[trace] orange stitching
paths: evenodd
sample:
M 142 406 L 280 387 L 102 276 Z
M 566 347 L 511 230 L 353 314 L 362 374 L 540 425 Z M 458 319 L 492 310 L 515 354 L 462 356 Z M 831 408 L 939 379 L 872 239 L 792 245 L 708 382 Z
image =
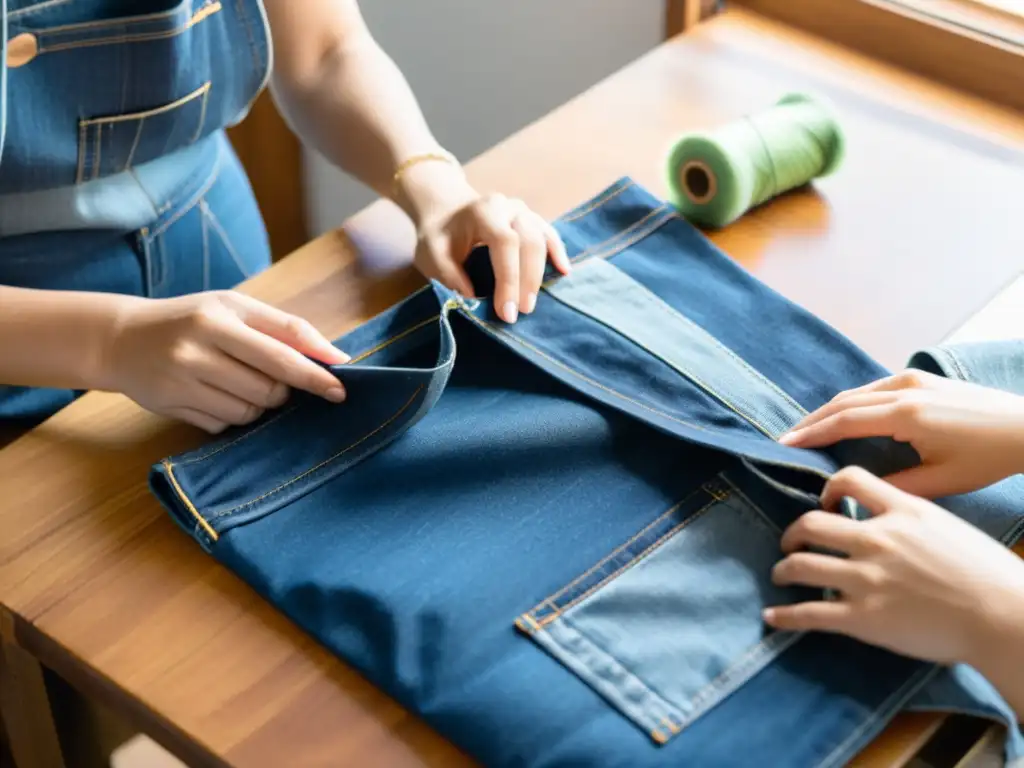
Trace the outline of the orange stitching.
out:
M 155 22 L 160 18 L 171 18 L 177 11 L 172 9 L 161 11 L 157 13 L 146 13 L 142 15 L 118 19 L 107 18 L 96 20 L 96 22 L 79 22 L 75 24 L 64 24 L 57 27 L 46 27 L 38 32 L 42 35 L 46 35 L 58 33 L 77 32 L 81 30 L 100 29 L 104 27 L 129 27 L 145 22 Z M 214 0 L 214 2 L 208 2 L 194 12 L 189 18 L 189 24 L 197 24 L 196 20 L 197 16 L 200 21 L 221 9 L 220 0 Z M 36 6 L 32 8 L 23 8 L 24 12 L 38 9 L 41 6 Z M 9 15 L 14 16 L 16 10 Z M 182 31 L 188 27 L 181 27 Z
M 680 500 L 637 533 L 610 553 L 589 569 L 557 592 L 547 597 L 530 613 L 535 613 L 546 605 L 550 606 L 553 611 L 558 612 L 557 600 L 560 597 L 600 568 L 603 565 L 626 549 L 638 539 L 676 511 L 685 503 L 701 492 L 702 488 L 698 488 Z
M 639 564 L 652 552 L 682 529 L 701 517 L 706 511 L 721 502 L 713 500 L 686 519 L 675 526 L 654 542 L 635 558 L 594 585 L 588 590 L 560 608 L 557 612 L 544 616 L 539 622 L 541 626 L 545 626 L 555 620 L 625 571 Z
M 143 111 L 89 119 L 82 121 L 86 125 L 99 125 L 145 119 L 167 113 L 185 105 L 198 98 L 207 94 L 211 87 L 211 82 L 207 81 L 203 85 L 186 95 L 166 105 Z
M 583 207 L 572 210 L 563 216 L 556 219 L 556 222 L 568 223 L 579 220 L 591 212 L 601 207 L 627 190 L 635 186 L 635 182 L 630 180 L 611 190 L 607 191 L 589 203 L 585 203 Z
M 660 744 L 666 744 L 669 738 L 662 733 L 656 730 L 652 730 L 650 733 L 651 738 Z
M 363 360 L 382 350 L 388 346 L 440 319 L 440 313 L 425 320 L 406 330 L 401 332 L 397 335 L 388 339 L 367 351 L 366 351 L 351 359 L 347 364 L 352 364 Z
M 422 384 L 413 394 L 411 398 L 392 416 L 372 431 L 354 443 L 313 467 L 287 481 L 273 489 L 262 494 L 256 498 L 217 513 L 212 519 L 218 519 L 228 515 L 240 509 L 251 506 L 266 498 L 277 493 L 331 463 L 341 456 L 357 447 L 370 438 L 384 429 L 392 423 L 404 412 L 409 408 L 424 389 Z
M 186 506 L 188 510 L 211 538 L 216 542 L 219 538 L 217 533 L 208 522 L 204 519 L 195 506 L 185 493 L 177 480 L 173 470 L 173 466 L 169 459 L 165 459 L 162 463 L 166 469 L 168 477 L 176 493 Z
M 191 28 L 222 9 L 220 2 L 216 2 L 200 9 L 181 27 L 161 32 L 119 35 L 48 45 L 44 42 L 40 46 L 39 53 L 47 53 L 86 47 L 93 47 L 107 44 L 144 42 L 169 38 L 182 34 Z M 39 33 L 45 41 L 45 35 L 55 32 L 54 28 Z

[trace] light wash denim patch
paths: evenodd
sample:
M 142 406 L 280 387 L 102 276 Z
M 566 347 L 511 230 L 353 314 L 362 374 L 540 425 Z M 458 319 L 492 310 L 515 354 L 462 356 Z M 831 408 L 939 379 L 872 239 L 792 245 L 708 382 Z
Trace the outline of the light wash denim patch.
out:
M 761 512 L 720 477 L 709 482 L 650 523 L 626 543 L 515 622 L 517 626 L 609 700 L 656 741 L 663 744 L 757 672 L 798 637 L 794 634 L 768 631 L 761 618 L 763 607 L 797 601 L 799 590 L 774 586 L 769 575 L 778 558 L 780 533 Z

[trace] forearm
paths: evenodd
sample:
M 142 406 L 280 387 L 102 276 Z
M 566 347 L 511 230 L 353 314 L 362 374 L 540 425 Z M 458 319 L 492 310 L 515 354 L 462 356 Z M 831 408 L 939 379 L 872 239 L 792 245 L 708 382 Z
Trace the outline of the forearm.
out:
M 116 321 L 117 309 L 123 297 L 96 293 L 33 290 L 0 286 L 0 383 L 8 385 L 78 389 L 92 389 L 99 377 L 106 341 Z
M 995 686 L 1016 714 L 1019 721 L 1024 722 L 1024 658 L 1024 592 L 1020 587 L 1024 579 L 1019 577 L 1017 586 L 1005 589 L 993 584 L 989 597 L 979 609 L 979 616 L 972 629 L 976 636 L 970 656 L 964 661 L 973 666 Z M 1020 567 L 1024 573 L 1024 562 Z
M 305 67 L 300 73 L 284 69 L 274 78 L 273 91 L 278 105 L 295 132 L 330 161 L 383 196 L 394 199 L 415 221 L 429 214 L 429 209 L 449 197 L 465 197 L 471 193 L 460 168 L 445 162 L 422 163 L 403 175 L 401 189 L 393 188 L 394 174 L 402 162 L 415 155 L 436 151 L 438 145 L 405 78 L 393 61 L 376 43 L 367 32 L 330 47 L 315 65 Z

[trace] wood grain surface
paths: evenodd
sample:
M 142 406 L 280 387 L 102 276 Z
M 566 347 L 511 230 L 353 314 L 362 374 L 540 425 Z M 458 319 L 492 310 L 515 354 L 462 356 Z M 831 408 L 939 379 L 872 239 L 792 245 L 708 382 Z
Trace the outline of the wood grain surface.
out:
M 890 367 L 898 367 L 915 348 L 943 339 L 1019 274 L 1024 233 L 1020 204 L 1024 180 L 1024 128 L 1021 118 L 738 11 L 730 11 L 665 45 L 478 158 L 469 167 L 476 185 L 522 198 L 545 216 L 554 217 L 625 174 L 663 194 L 662 158 L 671 140 L 683 130 L 704 129 L 764 107 L 789 90 L 815 90 L 832 98 L 850 136 L 846 165 L 833 179 L 773 202 L 712 239 L 768 284 L 822 317 Z M 202 434 L 145 413 L 121 396 L 93 392 L 0 453 L 0 602 L 12 613 L 18 643 L 61 674 L 119 710 L 190 765 L 255 766 L 447 766 L 469 764 L 465 757 L 303 634 L 177 529 L 146 489 L 147 472 L 153 461 L 203 442 Z M 308 319 L 332 337 L 364 321 L 422 283 L 408 265 L 413 233 L 392 205 L 376 204 L 355 217 L 344 229 L 307 245 L 246 285 L 244 290 Z M 903 717 L 862 756 L 862 765 L 901 765 L 910 743 L 938 721 Z

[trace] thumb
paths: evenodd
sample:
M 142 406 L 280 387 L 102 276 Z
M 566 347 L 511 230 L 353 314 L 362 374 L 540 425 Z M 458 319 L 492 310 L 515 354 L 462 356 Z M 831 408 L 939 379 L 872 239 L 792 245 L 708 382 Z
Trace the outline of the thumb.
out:
M 951 469 L 947 466 L 933 464 L 916 466 L 890 475 L 886 479 L 891 485 L 911 495 L 932 499 L 955 492 Z
M 458 291 L 464 298 L 470 298 L 474 296 L 475 292 L 472 282 L 465 270 L 452 256 L 450 239 L 446 237 L 436 237 L 425 243 L 428 268 L 423 270 L 425 277 L 436 279 L 451 290 Z

